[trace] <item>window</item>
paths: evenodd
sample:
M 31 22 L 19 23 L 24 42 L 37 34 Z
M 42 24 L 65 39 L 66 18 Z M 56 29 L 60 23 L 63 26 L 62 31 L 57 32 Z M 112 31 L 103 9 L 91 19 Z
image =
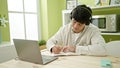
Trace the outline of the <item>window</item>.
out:
M 37 7 L 39 2 L 36 2 L 39 0 L 8 0 L 8 5 L 9 19 L 10 29 L 10 33 L 11 43 L 13 39 L 13 38 L 22 39 L 37 40 L 41 39 L 40 38 L 40 34 L 39 23 L 38 8 Z

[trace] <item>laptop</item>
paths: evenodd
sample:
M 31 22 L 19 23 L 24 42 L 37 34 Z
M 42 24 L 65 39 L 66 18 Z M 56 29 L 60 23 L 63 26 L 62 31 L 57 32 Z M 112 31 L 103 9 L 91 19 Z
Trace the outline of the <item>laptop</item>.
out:
M 38 64 L 46 64 L 56 59 L 58 58 L 53 56 L 41 55 L 41 54 L 39 46 L 38 41 L 32 40 L 18 39 L 13 39 L 14 44 L 18 55 L 18 59 L 25 61 L 26 61 Z

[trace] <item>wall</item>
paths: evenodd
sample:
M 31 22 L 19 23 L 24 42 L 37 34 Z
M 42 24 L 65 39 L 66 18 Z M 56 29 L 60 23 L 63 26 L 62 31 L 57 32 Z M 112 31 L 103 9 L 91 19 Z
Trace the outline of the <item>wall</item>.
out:
M 65 0 L 61 1 L 63 0 L 48 0 L 48 26 L 49 24 L 48 29 L 49 29 L 48 34 L 48 38 L 49 38 L 57 32 L 60 27 L 61 25 L 62 27 L 62 10 L 64 9 L 64 5 L 63 1 Z
M 62 27 L 62 10 L 65 10 L 66 8 L 66 0 L 39 0 L 40 2 L 40 21 L 41 25 L 40 23 L 41 27 L 42 39 L 48 40 L 46 39 L 48 39 L 57 32 L 60 27 L 61 25 Z M 99 10 L 95 9 L 93 11 L 93 15 L 96 14 L 109 14 L 114 13 L 120 14 L 119 12 L 120 10 L 120 8 L 109 8 L 107 9 L 97 9 Z M 7 0 L 0 0 L 0 14 L 5 15 L 6 15 L 7 19 L 8 17 L 8 13 L 7 4 Z M 10 36 L 9 25 L 8 23 L 6 28 L 2 28 L 2 40 L 4 41 L 8 41 L 10 40 Z M 89 1 L 85 3 L 92 4 L 95 2 L 91 3 L 91 2 L 95 0 L 91 0 L 91 1 L 90 3 Z M 84 0 L 85 2 L 87 0 Z M 83 1 L 81 0 L 78 1 Z
M 66 7 L 66 3 L 65 5 L 66 1 L 64 0 L 39 0 L 40 2 L 40 18 L 41 22 L 40 20 L 41 25 L 40 23 L 41 27 L 42 39 L 45 39 L 46 40 L 56 33 L 61 25 L 62 25 L 62 15 L 61 17 L 62 13 L 62 9 L 63 11 Z M 2 15 L 6 15 L 7 20 L 8 18 L 8 13 L 7 0 L 0 0 L 0 14 Z M 10 36 L 9 25 L 8 23 L 6 28 L 2 28 L 2 40 L 5 41 L 10 41 Z
M 95 6 L 95 2 L 94 4 L 95 0 L 88 0 L 90 1 L 86 0 L 79 0 L 77 1 L 81 4 L 85 4 L 91 6 Z
M 66 9 L 66 0 L 40 0 L 42 1 L 41 4 L 42 2 L 41 6 L 42 6 L 41 12 L 42 10 L 41 15 L 42 13 L 41 17 L 42 21 L 41 19 L 42 26 L 41 30 L 42 28 L 42 39 L 48 40 L 46 39 L 48 39 L 57 32 L 59 28 L 62 24 L 62 15 L 61 17 L 62 13 L 63 12 L 61 11 Z M 120 9 L 116 8 L 109 8 L 111 9 L 107 8 L 109 9 L 99 9 L 101 10 L 97 9 L 99 10 L 95 9 L 93 11 L 93 15 L 96 14 L 107 14 L 110 13 L 108 14 L 115 13 L 120 13 L 118 12 Z M 91 0 L 91 2 L 90 2 L 86 0 L 77 0 L 83 4 L 89 4 L 91 6 L 95 6 L 95 0 Z M 111 12 L 108 12 L 109 11 Z
M 66 5 L 65 2 L 66 4 L 65 0 L 41 0 L 41 22 L 42 28 L 41 26 L 42 32 L 42 39 L 48 40 L 48 39 L 56 33 L 62 24 L 62 10 L 65 10 L 66 9 Z
M 8 20 L 8 13 L 7 0 L 0 0 L 0 15 L 2 16 L 6 15 L 5 16 Z M 9 27 L 9 23 L 7 23 L 7 26 L 5 28 L 1 27 L 0 28 L 2 31 L 2 41 L 10 41 L 10 34 Z
M 47 0 L 41 0 L 40 3 L 40 18 L 41 28 L 41 32 L 42 36 L 41 34 L 43 40 L 44 38 L 46 40 L 48 37 L 48 15 L 47 10 L 48 12 L 47 7 Z

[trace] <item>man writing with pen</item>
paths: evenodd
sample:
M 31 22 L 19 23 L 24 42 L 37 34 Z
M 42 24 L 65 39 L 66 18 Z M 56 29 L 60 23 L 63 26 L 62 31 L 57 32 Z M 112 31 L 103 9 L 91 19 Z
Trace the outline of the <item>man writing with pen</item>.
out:
M 51 52 L 57 54 L 59 54 L 61 52 L 74 52 L 79 54 L 92 55 L 106 55 L 105 42 L 102 36 L 101 35 L 99 28 L 92 24 L 92 12 L 91 8 L 90 8 L 85 5 L 78 5 L 77 7 L 73 9 L 70 15 L 71 21 L 70 23 L 66 25 L 61 27 L 58 32 L 47 41 L 47 49 Z

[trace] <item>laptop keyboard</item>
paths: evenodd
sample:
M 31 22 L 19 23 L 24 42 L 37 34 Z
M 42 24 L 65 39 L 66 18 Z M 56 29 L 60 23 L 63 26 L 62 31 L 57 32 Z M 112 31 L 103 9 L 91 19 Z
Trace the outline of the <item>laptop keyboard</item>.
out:
M 55 60 L 56 57 L 50 56 L 42 55 L 42 58 L 44 63 L 49 62 L 53 60 Z

